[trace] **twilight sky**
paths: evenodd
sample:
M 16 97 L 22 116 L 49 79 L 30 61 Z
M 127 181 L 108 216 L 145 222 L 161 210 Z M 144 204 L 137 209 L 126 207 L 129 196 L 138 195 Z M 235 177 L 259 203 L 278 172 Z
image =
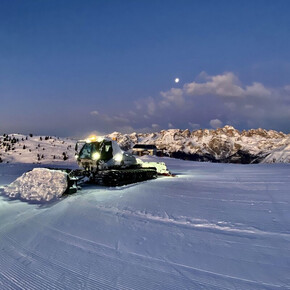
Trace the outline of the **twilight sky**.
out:
M 83 136 L 92 131 L 99 133 L 143 131 L 158 131 L 162 129 L 175 128 L 185 129 L 214 128 L 229 124 L 241 130 L 261 127 L 290 133 L 290 0 L 256 1 L 164 0 L 101 0 L 78 0 L 12 0 L 0 2 L 0 133 L 32 133 L 46 135 Z M 179 84 L 173 82 L 176 77 L 180 78 Z

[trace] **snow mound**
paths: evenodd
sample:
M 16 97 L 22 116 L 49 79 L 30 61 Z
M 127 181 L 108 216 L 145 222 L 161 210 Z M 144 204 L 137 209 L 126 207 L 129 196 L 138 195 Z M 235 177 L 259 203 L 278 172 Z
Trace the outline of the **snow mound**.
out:
M 9 185 L 4 188 L 4 193 L 11 198 L 17 198 L 22 199 L 28 201 L 51 201 L 52 199 L 59 198 L 66 191 L 68 184 L 67 177 L 67 173 L 60 171 L 56 170 L 52 170 L 44 168 L 34 168 L 33 170 L 25 173 Z

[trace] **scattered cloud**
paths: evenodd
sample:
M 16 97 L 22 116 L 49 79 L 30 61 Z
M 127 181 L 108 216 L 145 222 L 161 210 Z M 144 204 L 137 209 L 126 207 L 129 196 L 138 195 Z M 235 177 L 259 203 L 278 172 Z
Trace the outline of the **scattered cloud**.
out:
M 183 95 L 184 93 L 182 89 L 176 88 L 171 88 L 169 91 L 163 92 L 160 93 L 163 98 L 164 98 L 161 102 L 161 104 L 166 106 L 167 105 L 170 103 L 181 106 L 182 105 L 184 104 L 184 100 Z
M 135 106 L 137 110 L 141 110 L 142 108 L 142 103 L 141 105 L 140 101 L 135 101 L 134 104 L 135 102 Z
M 220 127 L 226 124 L 231 124 L 240 129 L 248 129 L 252 127 L 262 127 L 290 132 L 290 124 L 290 84 L 279 88 L 270 88 L 259 82 L 253 82 L 249 84 L 243 84 L 238 77 L 232 72 L 226 72 L 222 74 L 211 76 L 203 71 L 193 82 L 187 83 L 180 88 L 172 88 L 166 91 L 161 91 L 159 95 L 140 99 L 135 102 L 135 106 L 130 108 L 121 115 L 112 116 L 92 110 L 91 115 L 95 116 L 96 123 L 105 127 L 108 132 L 117 130 L 124 131 L 124 130 L 145 132 L 165 128 L 179 128 L 184 129 L 189 126 L 193 130 L 210 127 L 215 128 Z M 216 117 L 214 120 L 212 116 Z
M 153 115 L 155 111 L 156 107 L 155 103 L 152 97 L 149 97 L 147 101 L 147 111 L 149 115 Z
M 211 119 L 209 123 L 211 127 L 216 129 L 217 128 L 223 127 L 221 126 L 223 125 L 222 121 L 221 121 L 218 119 L 213 119 L 212 121 Z

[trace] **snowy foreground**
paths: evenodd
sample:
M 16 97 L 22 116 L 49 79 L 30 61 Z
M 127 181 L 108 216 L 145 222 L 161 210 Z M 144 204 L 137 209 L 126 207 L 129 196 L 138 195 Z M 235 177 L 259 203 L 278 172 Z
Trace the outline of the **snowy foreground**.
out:
M 76 194 L 53 203 L 43 204 L 30 204 L 0 196 L 0 289 L 277 289 L 290 289 L 290 164 L 268 164 L 246 165 L 200 163 L 164 158 L 170 170 L 179 176 L 174 178 L 166 177 L 133 185 L 116 188 L 104 188 L 97 186 L 87 186 Z M 7 185 L 34 165 L 0 164 L 0 186 Z

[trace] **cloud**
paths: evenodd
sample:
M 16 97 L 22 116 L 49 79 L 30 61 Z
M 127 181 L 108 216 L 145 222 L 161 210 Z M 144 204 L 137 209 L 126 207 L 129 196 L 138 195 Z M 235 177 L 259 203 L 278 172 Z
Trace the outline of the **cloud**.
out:
M 290 93 L 290 85 L 286 85 L 285 87 L 284 85 L 284 89 L 285 91 Z
M 152 97 L 149 97 L 147 103 L 147 111 L 149 115 L 153 115 L 155 111 L 156 107 L 155 103 Z
M 221 121 L 218 119 L 214 119 L 209 122 L 209 123 L 211 127 L 216 129 L 217 128 L 222 127 L 222 123 L 223 125 L 222 121 Z
M 143 108 L 143 104 L 141 104 L 141 100 L 138 100 L 134 102 L 135 108 L 137 110 L 141 110 Z
M 208 81 L 201 83 L 194 82 L 190 83 L 184 85 L 184 89 L 187 94 L 190 95 L 203 95 L 212 94 L 222 96 L 241 96 L 243 93 L 243 89 L 237 84 L 238 80 L 236 76 L 232 73 L 226 73 L 223 75 L 219 75 L 210 77 L 207 77 Z
M 256 82 L 249 86 L 244 87 L 240 83 L 239 79 L 231 72 L 226 73 L 221 75 L 211 76 L 207 76 L 206 79 L 208 81 L 201 83 L 193 82 L 184 85 L 184 91 L 189 95 L 215 95 L 223 97 L 238 97 L 253 96 L 253 97 L 257 96 L 261 97 L 262 96 L 268 96 L 272 93 L 260 83 Z
M 245 93 L 244 91 L 245 96 L 262 97 L 266 97 L 271 95 L 271 91 L 269 89 L 265 88 L 263 84 L 256 82 L 255 82 L 250 86 L 246 86 Z
M 210 77 L 205 71 L 203 71 L 196 77 L 196 81 L 204 81 L 209 80 L 211 79 L 211 75 Z
M 245 84 L 232 72 L 227 72 L 212 76 L 203 71 L 193 82 L 186 83 L 180 88 L 171 88 L 166 91 L 162 91 L 154 97 L 141 98 L 135 101 L 133 106 L 129 108 L 121 114 L 114 115 L 102 113 L 94 111 L 90 114 L 95 116 L 96 124 L 109 131 L 124 130 L 148 132 L 159 129 L 174 128 L 172 127 L 184 129 L 189 127 L 193 130 L 210 127 L 215 128 L 220 127 L 224 124 L 230 124 L 240 129 L 248 129 L 252 127 L 262 127 L 268 129 L 272 129 L 281 130 L 286 132 L 290 132 L 290 120 L 289 116 L 290 108 L 290 85 L 285 85 L 279 88 L 270 88 L 260 82 L 252 82 L 249 84 Z
M 136 110 L 141 111 L 149 115 L 153 115 L 155 112 L 156 108 L 156 104 L 155 100 L 151 97 L 147 97 L 147 98 L 137 100 L 136 102 L 135 100 L 135 106 Z
M 161 92 L 160 93 L 163 98 L 164 98 L 161 102 L 162 105 L 167 105 L 170 103 L 172 103 L 179 106 L 184 104 L 184 100 L 183 95 L 184 93 L 182 89 L 176 88 L 171 88 L 169 91 Z

